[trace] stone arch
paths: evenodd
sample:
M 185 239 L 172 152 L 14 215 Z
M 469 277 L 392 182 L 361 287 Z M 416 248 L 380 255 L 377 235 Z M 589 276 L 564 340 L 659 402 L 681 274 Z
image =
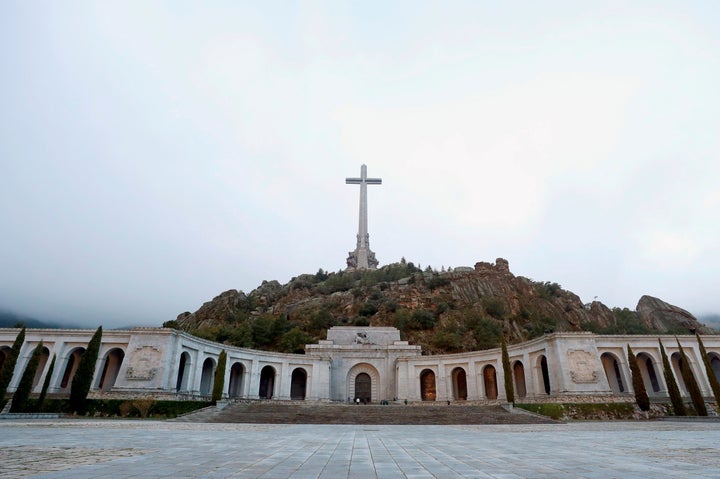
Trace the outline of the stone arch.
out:
M 543 386 L 543 390 L 546 395 L 549 395 L 551 391 L 551 387 L 547 359 L 545 355 L 541 355 L 538 359 L 538 365 L 540 372 L 540 380 Z
M 495 367 L 491 365 L 488 365 L 483 368 L 483 380 L 486 398 L 491 400 L 495 400 L 498 396 L 497 379 L 496 371 Z
M 262 368 L 260 376 L 260 381 L 258 394 L 261 399 L 272 399 L 274 395 L 275 383 L 276 371 L 271 365 L 267 365 Z
M 433 370 L 429 369 L 424 369 L 420 374 L 419 378 L 420 382 L 420 386 L 421 398 L 424 401 L 435 401 L 437 396 L 436 389 L 436 385 L 435 374 Z
M 516 360 L 513 366 L 513 373 L 515 393 L 518 398 L 525 398 L 527 395 L 527 391 L 525 379 L 525 375 L 523 363 L 519 360 Z
M 120 370 L 125 354 L 121 348 L 112 348 L 106 354 L 103 363 L 103 367 L 101 375 L 98 381 L 97 388 L 102 391 L 109 391 L 114 386 Z
M 357 377 L 361 374 L 366 374 L 370 381 L 370 396 L 368 400 L 371 402 L 379 400 L 379 393 L 378 388 L 380 381 L 380 377 L 378 372 L 372 365 L 365 363 L 355 364 L 349 371 L 347 378 L 347 396 L 353 399 L 357 398 L 356 389 L 357 386 L 356 381 Z M 362 378 L 360 379 L 364 380 L 367 378 Z
M 180 356 L 176 386 L 176 391 L 187 391 L 190 373 L 190 369 L 192 361 L 190 354 L 185 350 Z
M 215 362 L 213 358 L 207 357 L 203 363 L 201 376 L 200 389 L 200 395 L 211 395 L 214 380 Z
M 299 367 L 294 369 L 291 375 L 291 387 L 290 392 L 291 400 L 303 400 L 306 398 L 307 382 L 307 371 L 303 368 Z
M 4 346 L 0 347 L 0 369 L 1 371 L 3 365 L 11 350 L 11 348 L 7 346 Z
M 641 352 L 636 355 L 638 367 L 644 383 L 646 391 L 651 394 L 660 392 L 660 384 L 658 380 L 657 370 L 654 359 L 649 353 Z
M 688 395 L 688 391 L 683 378 L 681 370 L 682 364 L 682 358 L 679 352 L 674 352 L 671 356 L 670 360 L 672 369 L 678 386 L 680 390 L 682 395 Z
M 228 389 L 228 397 L 233 398 L 238 398 L 242 396 L 244 375 L 245 369 L 244 365 L 240 362 L 235 362 L 232 366 L 230 370 L 229 382 Z
M 81 358 L 85 351 L 85 347 L 76 347 L 69 353 L 65 362 L 65 366 L 63 374 L 61 378 L 60 387 L 61 390 L 66 390 L 70 388 L 73 377 L 79 365 Z
M 43 346 L 39 360 L 38 366 L 34 377 L 32 385 L 32 389 L 35 389 L 39 383 L 45 368 L 47 366 L 50 354 L 48 347 Z
M 714 353 L 709 353 L 708 355 L 711 367 L 713 372 L 717 380 L 720 381 L 720 357 L 718 354 Z
M 453 398 L 456 400 L 467 400 L 467 377 L 465 369 L 461 367 L 455 367 L 451 373 L 453 389 Z
M 601 362 L 608 382 L 611 390 L 614 394 L 624 393 L 626 390 L 623 380 L 620 367 L 620 363 L 618 359 L 614 354 L 607 352 L 601 354 Z

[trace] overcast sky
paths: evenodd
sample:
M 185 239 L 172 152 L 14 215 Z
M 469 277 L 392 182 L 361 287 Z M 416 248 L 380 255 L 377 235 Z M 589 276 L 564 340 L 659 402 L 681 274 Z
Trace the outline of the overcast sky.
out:
M 634 309 L 641 295 L 650 294 L 699 314 L 720 312 L 720 2 L 714 2 L 581 2 L 358 2 L 4 1 L 0 10 L 0 309 L 91 326 L 159 325 L 231 288 L 249 292 L 266 279 L 285 283 L 297 274 L 343 270 L 348 251 L 355 248 L 359 187 L 344 183 L 367 163 L 369 176 L 382 178 L 383 185 L 369 187 L 369 242 L 382 266 L 404 257 L 424 267 L 472 266 L 476 262 L 507 258 L 513 274 L 559 283 L 588 301 Z

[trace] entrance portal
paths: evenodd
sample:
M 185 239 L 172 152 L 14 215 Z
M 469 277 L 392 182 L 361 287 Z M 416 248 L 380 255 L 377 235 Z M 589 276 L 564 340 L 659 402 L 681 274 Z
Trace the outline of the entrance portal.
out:
M 361 373 L 356 376 L 355 381 L 355 398 L 359 398 L 361 402 L 366 403 L 371 402 L 371 396 L 372 382 L 370 376 L 366 373 Z
M 274 390 L 275 372 L 274 368 L 270 366 L 265 366 L 261 371 L 259 390 L 259 397 L 262 399 L 272 399 Z

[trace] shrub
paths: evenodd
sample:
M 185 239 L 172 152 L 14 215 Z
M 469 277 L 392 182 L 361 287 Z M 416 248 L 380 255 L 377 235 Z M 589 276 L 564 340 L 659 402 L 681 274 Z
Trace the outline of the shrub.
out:
M 118 407 L 120 417 L 125 417 L 129 416 L 134 407 L 133 408 L 132 402 L 128 401 L 124 401 L 126 402 L 122 402 Z
M 16 338 L 10 351 L 8 352 L 2 367 L 0 370 L 0 403 L 4 400 L 7 389 L 13 377 L 16 362 L 25 338 L 25 327 L 23 327 Z
M 499 319 L 503 319 L 506 314 L 506 309 L 504 304 L 501 300 L 496 298 L 492 298 L 485 301 L 484 307 L 487 314 L 494 318 Z
M 41 340 L 33 351 L 24 371 L 18 386 L 14 394 L 11 409 L 12 412 L 23 412 L 28 410 L 28 401 L 32 388 L 34 379 L 38 366 L 43 347 L 43 343 Z
M 434 328 L 436 321 L 434 314 L 430 311 L 421 309 L 413 312 L 409 326 L 413 329 L 419 329 L 424 330 Z
M 677 383 L 675 379 L 666 353 L 661 341 L 659 340 L 661 354 L 663 366 L 663 373 L 668 389 L 669 395 L 672 405 L 674 415 L 679 416 L 686 416 L 687 414 Z
M 358 314 L 366 317 L 371 316 L 377 313 L 378 309 L 377 303 L 371 301 L 367 301 L 362 304 L 359 309 Z
M 89 342 L 86 350 L 81 357 L 78 367 L 72 379 L 70 397 L 70 406 L 72 411 L 81 414 L 85 414 L 87 410 L 87 396 L 90 389 L 99 352 L 102 335 L 102 325 L 96 331 Z
M 633 388 L 636 402 L 641 411 L 650 411 L 650 403 L 649 399 L 641 374 L 637 361 L 637 359 L 628 343 L 627 348 L 628 363 L 630 367 L 632 379 Z
M 715 399 L 716 404 L 716 408 L 720 409 L 720 385 L 710 362 L 710 360 L 700 336 L 697 333 L 696 336 L 708 379 L 711 388 Z
M 155 401 L 151 399 L 139 399 L 141 400 L 136 400 L 131 403 L 131 406 L 137 410 L 141 418 L 147 418 L 149 414 L 150 410 L 155 403 Z
M 502 365 L 504 373 L 504 383 L 507 400 L 510 403 L 514 403 L 514 387 L 513 378 L 506 341 L 503 334 L 501 342 L 501 347 Z
M 706 416 L 708 415 L 706 406 L 703 397 L 691 368 L 689 361 L 682 347 L 676 338 L 681 358 L 681 372 L 682 376 L 691 398 L 695 410 L 699 416 Z
M 214 404 L 222 398 L 222 394 L 224 386 L 225 370 L 226 369 L 227 355 L 226 351 L 223 349 L 220 354 L 218 359 L 218 363 L 214 375 L 214 379 L 211 400 Z M 147 417 L 142 415 L 141 415 L 141 417 Z

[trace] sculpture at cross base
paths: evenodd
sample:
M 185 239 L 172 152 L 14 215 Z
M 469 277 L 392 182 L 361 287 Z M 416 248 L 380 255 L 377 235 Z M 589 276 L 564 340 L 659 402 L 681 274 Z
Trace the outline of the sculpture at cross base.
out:
M 359 227 L 357 237 L 357 241 L 355 250 L 350 252 L 347 261 L 347 271 L 369 269 L 376 269 L 379 263 L 375 257 L 375 253 L 370 250 L 369 243 L 368 223 L 367 214 L 367 185 L 381 185 L 383 181 L 379 178 L 367 178 L 367 167 L 363 164 L 361 167 L 361 176 L 358 178 L 346 178 L 346 184 L 360 184 Z

